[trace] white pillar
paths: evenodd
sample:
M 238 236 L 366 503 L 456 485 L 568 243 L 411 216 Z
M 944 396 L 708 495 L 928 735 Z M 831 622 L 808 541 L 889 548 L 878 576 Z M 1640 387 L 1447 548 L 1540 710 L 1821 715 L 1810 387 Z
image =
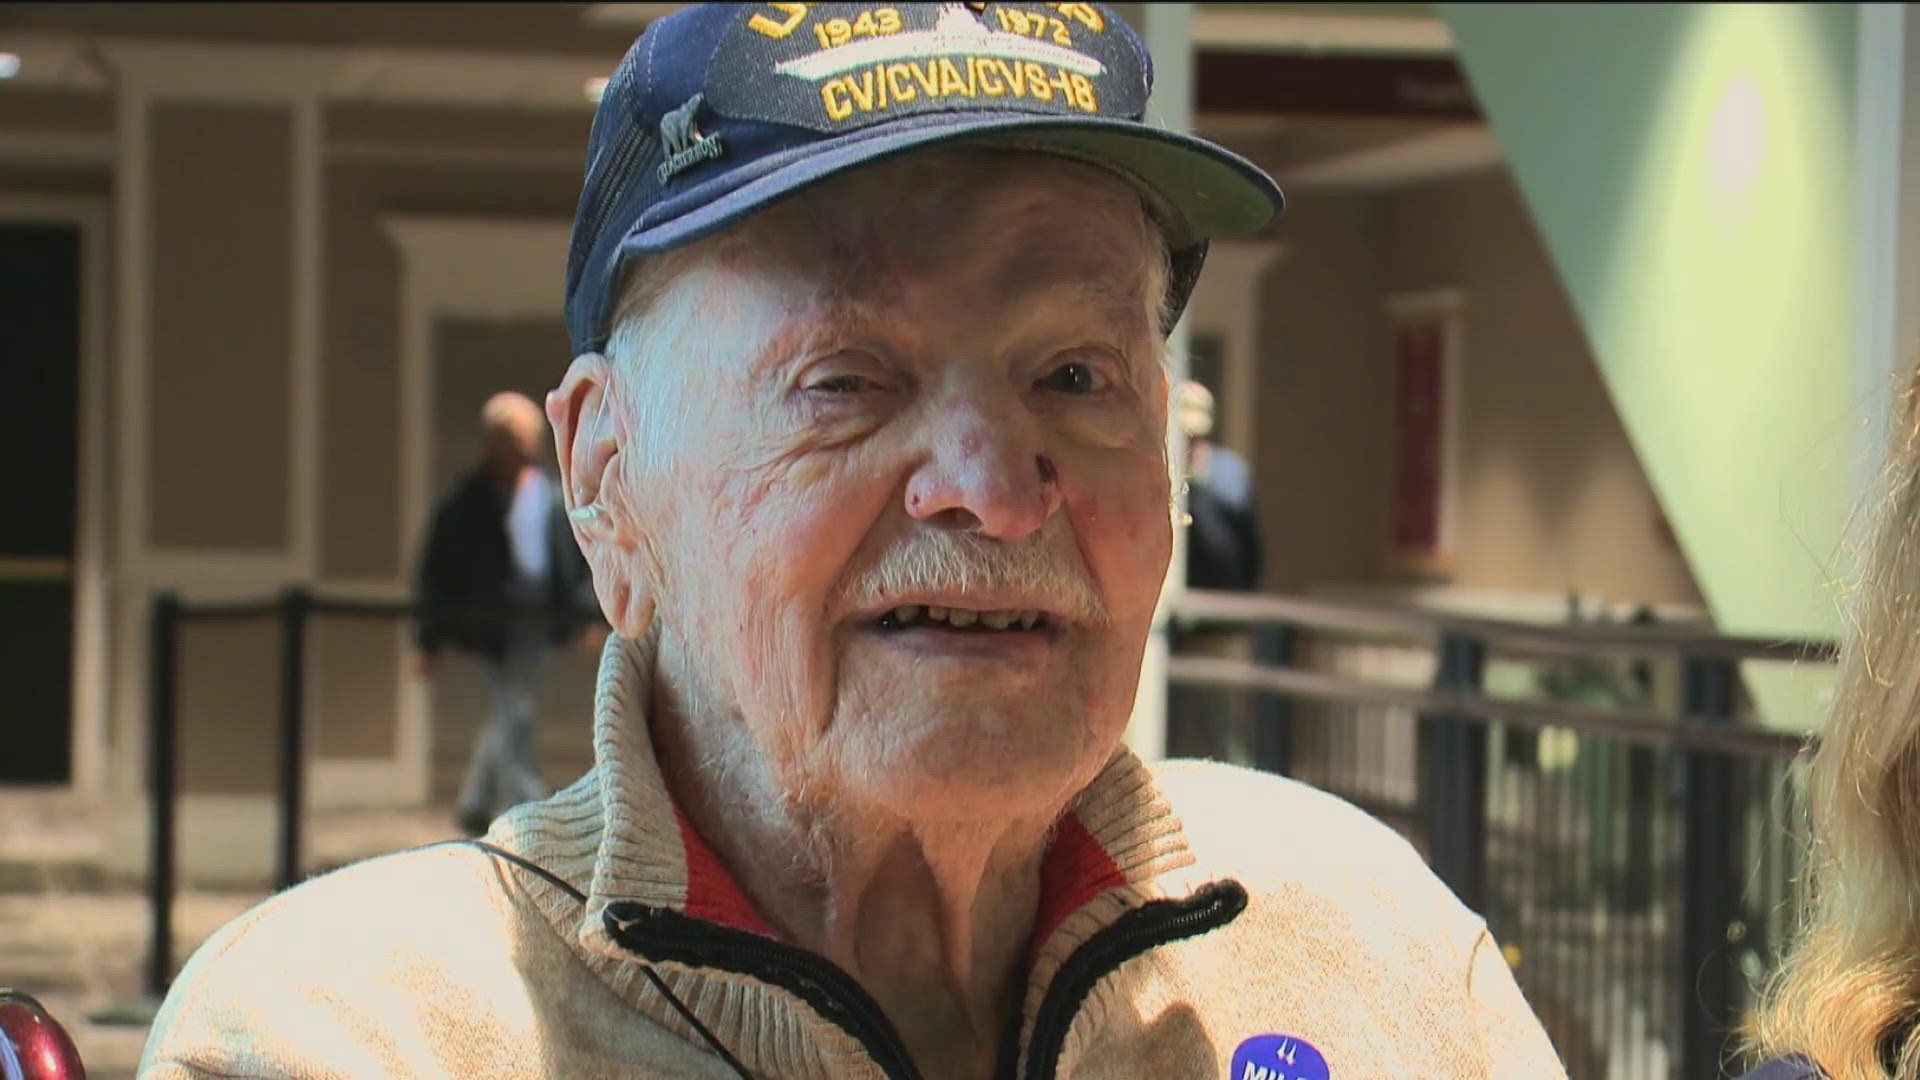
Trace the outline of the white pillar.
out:
M 1154 88 L 1147 107 L 1147 120 L 1163 128 L 1181 131 L 1191 130 L 1193 111 L 1194 61 L 1192 38 L 1193 5 L 1189 3 L 1151 3 L 1137 6 L 1141 13 L 1140 29 L 1155 67 Z M 1168 634 L 1167 608 L 1184 587 L 1185 528 L 1177 528 L 1169 573 L 1162 586 L 1161 600 L 1147 648 L 1134 710 L 1126 734 L 1127 745 L 1149 762 L 1165 756 L 1166 736 Z M 1187 318 L 1183 318 L 1168 339 L 1169 373 L 1174 387 L 1187 377 Z M 1168 432 L 1169 460 L 1175 464 L 1176 490 L 1184 473 L 1185 439 L 1170 419 Z
M 1856 409 L 1850 481 L 1855 505 L 1870 508 L 1881 494 L 1880 474 L 1899 395 L 1913 366 L 1920 341 L 1920 155 L 1920 88 L 1908 76 L 1920 72 L 1920 38 L 1902 3 L 1859 4 L 1858 37 L 1858 112 L 1856 120 L 1856 251 L 1852 398 Z
M 109 788 L 113 797 L 102 858 L 112 869 L 139 869 L 146 856 L 148 812 L 144 802 L 149 592 L 157 588 L 176 589 L 187 601 L 256 598 L 289 583 L 310 580 L 317 558 L 320 381 L 324 236 L 323 94 L 334 62 L 326 50 L 287 46 L 204 44 L 109 38 L 99 48 L 116 96 L 113 251 L 115 442 L 112 557 L 114 621 L 111 637 Z M 225 104 L 283 109 L 289 128 L 289 318 L 285 354 L 258 357 L 259 362 L 287 364 L 288 467 L 283 492 L 288 508 L 288 540 L 280 550 L 164 547 L 149 537 L 148 435 L 168 418 L 154 414 L 149 392 L 154 300 L 154 110 L 163 107 Z M 183 791 L 179 798 L 177 856 L 182 877 L 251 880 L 266 873 L 272 849 L 270 796 Z M 191 735 L 183 716 L 182 749 Z

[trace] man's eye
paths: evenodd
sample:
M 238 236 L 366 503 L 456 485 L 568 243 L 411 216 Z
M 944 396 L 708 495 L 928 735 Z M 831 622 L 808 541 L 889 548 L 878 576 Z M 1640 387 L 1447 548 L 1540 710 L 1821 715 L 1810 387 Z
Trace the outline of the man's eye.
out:
M 1036 382 L 1036 387 L 1043 390 L 1072 394 L 1089 394 L 1105 388 L 1106 381 L 1103 375 L 1090 363 L 1075 361 L 1061 364 Z
M 873 380 L 861 375 L 853 374 L 839 374 L 826 377 L 808 384 L 807 390 L 831 394 L 853 394 L 879 389 L 879 384 Z

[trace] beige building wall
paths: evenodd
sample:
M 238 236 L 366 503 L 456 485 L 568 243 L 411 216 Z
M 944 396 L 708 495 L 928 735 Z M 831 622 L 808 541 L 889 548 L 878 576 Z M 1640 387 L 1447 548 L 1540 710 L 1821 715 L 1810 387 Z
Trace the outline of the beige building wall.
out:
M 578 196 L 580 155 L 587 139 L 588 116 L 572 114 L 389 107 L 341 106 L 328 109 L 326 123 L 330 163 L 326 173 L 326 317 L 324 333 L 321 574 L 326 578 L 383 581 L 408 574 L 414 557 L 403 513 L 399 475 L 401 270 L 397 253 L 381 227 L 382 215 L 422 213 L 570 219 Z M 436 158 L 510 148 L 525 158 L 522 164 L 432 164 Z M 552 268 L 556 304 L 563 287 L 563 267 Z
M 113 108 L 111 100 L 101 96 L 37 88 L 9 87 L 5 94 L 0 94 L 0 129 L 9 132 L 13 137 L 27 142 L 78 135 L 109 134 L 113 127 Z
M 291 473 L 292 217 L 291 114 L 283 105 L 155 103 L 149 113 L 150 312 L 144 349 L 148 359 L 144 474 L 128 478 L 147 490 L 142 548 L 190 556 L 201 552 L 279 554 L 293 544 L 288 493 Z M 274 636 L 255 622 L 219 625 L 201 622 L 185 626 L 180 645 L 180 787 L 190 793 L 263 794 L 272 790 L 277 658 Z
M 1397 194 L 1386 200 L 1388 287 L 1395 292 L 1447 287 L 1461 290 L 1467 299 L 1454 499 L 1458 525 L 1454 575 L 1460 584 L 1499 590 L 1591 593 L 1626 602 L 1702 607 L 1704 603 L 1621 423 L 1568 299 L 1507 170 L 1500 167 Z
M 107 199 L 111 193 L 111 174 L 103 169 L 74 165 L 33 165 L 8 163 L 0 166 L 0 198 Z
M 1389 339 L 1383 313 L 1386 241 L 1385 218 L 1376 200 L 1364 197 L 1319 197 L 1293 197 L 1277 234 L 1286 246 L 1283 260 L 1267 275 L 1262 333 L 1257 475 L 1259 504 L 1266 543 L 1265 588 L 1293 593 L 1323 582 L 1374 581 L 1384 561 L 1390 459 L 1386 437 L 1390 418 Z
M 375 581 L 390 580 L 404 571 L 399 538 L 398 426 L 400 421 L 399 324 L 399 274 L 396 254 L 377 226 L 381 189 L 368 170 L 333 166 L 326 171 L 325 317 L 322 340 L 320 573 L 326 578 Z
M 457 110 L 337 108 L 327 114 L 331 164 L 326 171 L 325 319 L 323 332 L 319 574 L 321 588 L 405 597 L 424 534 L 424 513 L 402 505 L 402 275 L 399 254 L 380 224 L 387 215 L 423 213 L 569 220 L 578 191 L 577 169 L 537 164 L 540 148 L 572 137 L 584 145 L 585 123 L 570 115 L 504 115 L 499 122 Z M 393 755 L 405 675 L 392 658 L 412 640 L 409 627 L 401 620 L 331 619 L 317 620 L 313 655 L 316 753 L 335 759 L 378 759 Z M 499 138 L 530 147 L 531 165 L 432 164 L 436 152 L 465 153 Z M 567 360 L 563 337 L 543 368 L 550 384 L 558 380 Z M 563 290 L 562 265 L 551 268 L 556 310 Z M 464 703 L 484 702 L 463 685 L 450 696 Z M 422 446 L 433 447 L 433 433 L 426 431 Z
M 154 104 L 150 117 L 151 312 L 148 339 L 148 433 L 144 482 L 148 490 L 145 545 L 160 549 L 282 551 L 292 544 L 288 499 L 292 236 L 291 115 L 283 105 Z
M 1279 231 L 1287 256 L 1266 281 L 1258 488 L 1267 542 L 1266 587 L 1286 591 L 1412 585 L 1391 567 L 1388 546 L 1393 447 L 1391 342 L 1387 303 L 1396 294 L 1452 288 L 1466 297 L 1453 499 L 1454 549 L 1449 586 L 1467 592 L 1601 595 L 1614 602 L 1699 607 L 1703 602 L 1613 407 L 1577 323 L 1506 169 L 1494 168 L 1389 194 L 1295 196 Z
M 283 102 L 154 102 L 147 104 L 151 220 L 146 447 L 136 480 L 147 489 L 144 543 L 169 552 L 283 552 L 291 545 L 289 417 L 293 201 L 291 117 Z M 422 524 L 401 503 L 400 266 L 381 219 L 398 213 L 568 220 L 578 195 L 578 158 L 590 118 L 582 111 L 335 105 L 323 109 L 318 481 L 313 587 L 321 591 L 405 595 Z M 191 623 L 180 641 L 180 784 L 187 798 L 260 796 L 273 790 L 280 688 L 278 625 L 261 620 L 221 625 Z M 400 622 L 317 616 L 308 627 L 310 753 L 321 762 L 377 762 L 394 756 L 407 627 Z M 114 101 L 109 97 L 10 88 L 0 99 L 0 132 L 52 146 L 45 163 L 17 154 L 0 164 L 0 201 L 93 199 L 109 218 L 115 206 Z M 114 679 L 113 715 L 132 724 L 145 715 L 143 657 L 129 651 L 113 663 L 138 670 Z M 144 733 L 136 728 L 109 731 L 121 748 L 116 790 L 141 787 Z M 115 593 L 107 618 L 128 630 L 145 625 L 146 588 L 135 583 Z M 105 506 L 117 505 L 115 423 L 95 433 L 107 467 Z M 479 702 L 463 668 L 438 713 Z M 254 575 L 224 591 L 262 597 L 288 582 Z M 109 341 L 106 388 L 111 393 L 120 354 Z M 567 361 L 562 346 L 546 366 L 555 379 Z M 564 267 L 551 269 L 557 309 Z M 112 319 L 117 296 L 94 297 Z M 86 140 L 97 140 L 97 162 L 87 161 Z M 557 707 L 572 708 L 581 694 L 562 695 Z

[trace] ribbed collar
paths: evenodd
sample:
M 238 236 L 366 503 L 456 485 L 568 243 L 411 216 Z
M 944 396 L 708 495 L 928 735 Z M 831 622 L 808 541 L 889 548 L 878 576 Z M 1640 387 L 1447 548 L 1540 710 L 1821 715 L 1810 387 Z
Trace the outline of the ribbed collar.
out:
M 495 824 L 492 838 L 585 891 L 586 907 L 534 878 L 528 888 L 553 923 L 604 981 L 636 1007 L 698 1044 L 700 1040 L 643 976 L 635 956 L 612 938 L 604 913 L 611 904 L 637 903 L 764 935 L 772 933 L 709 846 L 673 804 L 652 747 L 645 711 L 654 659 L 649 645 L 613 638 L 602 655 L 595 700 L 595 766 L 583 779 L 544 802 L 519 807 Z M 1152 899 L 1187 897 L 1205 881 L 1194 869 L 1179 823 L 1138 758 L 1122 747 L 1063 815 L 1045 856 L 1023 1020 L 1023 1044 L 1048 984 L 1074 948 L 1125 912 Z M 867 1074 L 859 1044 L 794 996 L 751 978 L 673 963 L 654 964 L 671 989 L 750 1069 L 773 1076 L 827 1078 Z M 1095 1030 L 1104 1001 L 1096 994 L 1082 1011 Z

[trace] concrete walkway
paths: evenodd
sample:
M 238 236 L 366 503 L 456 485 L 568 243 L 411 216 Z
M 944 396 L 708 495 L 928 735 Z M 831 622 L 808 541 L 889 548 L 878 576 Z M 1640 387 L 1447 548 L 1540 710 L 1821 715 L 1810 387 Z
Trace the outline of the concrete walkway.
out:
M 69 794 L 0 788 L 0 983 L 35 994 L 72 1033 L 92 1080 L 127 1080 L 132 1077 L 148 1030 L 143 1024 L 98 1024 L 89 1018 L 100 1012 L 141 1002 L 150 936 L 150 907 L 140 879 L 114 879 L 99 870 L 105 818 L 102 808 Z M 316 870 L 455 836 L 450 807 L 394 810 L 315 811 L 308 821 L 309 868 Z M 175 970 L 214 930 L 271 894 L 268 881 L 227 889 L 181 888 L 174 907 Z

